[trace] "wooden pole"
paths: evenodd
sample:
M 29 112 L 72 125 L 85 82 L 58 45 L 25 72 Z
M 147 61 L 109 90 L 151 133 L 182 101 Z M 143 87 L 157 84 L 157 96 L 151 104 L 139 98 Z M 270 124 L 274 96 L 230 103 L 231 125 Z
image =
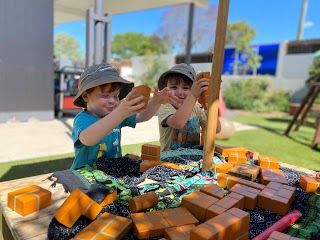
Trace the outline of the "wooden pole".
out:
M 218 114 L 218 104 L 219 96 L 221 81 L 222 70 L 224 57 L 225 43 L 226 33 L 228 14 L 229 4 L 229 0 L 219 0 L 218 14 L 216 28 L 214 48 L 211 76 L 209 88 L 209 93 L 208 112 L 206 132 L 205 138 L 203 162 L 202 171 L 206 171 L 212 169 L 212 161 L 214 153 L 214 145 L 216 133 Z

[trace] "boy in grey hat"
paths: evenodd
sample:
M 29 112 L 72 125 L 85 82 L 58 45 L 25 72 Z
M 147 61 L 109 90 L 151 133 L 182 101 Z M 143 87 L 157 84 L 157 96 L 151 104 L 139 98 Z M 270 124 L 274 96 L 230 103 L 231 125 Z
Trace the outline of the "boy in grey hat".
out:
M 127 126 L 134 128 L 136 123 L 149 120 L 156 112 L 162 103 L 175 103 L 177 100 L 172 91 L 167 88 L 161 90 L 155 89 L 154 96 L 148 103 L 147 109 L 145 109 L 145 103 L 138 103 L 145 97 L 141 96 L 130 100 L 137 90 L 132 90 L 133 84 L 120 76 L 117 69 L 106 63 L 91 66 L 82 73 L 79 80 L 78 93 L 75 97 L 74 104 L 84 109 L 82 112 L 78 113 L 74 119 L 74 123 L 72 133 L 72 137 L 74 144 L 75 154 L 75 158 L 71 168 L 76 169 L 88 165 L 92 165 L 97 158 L 104 156 L 108 158 L 116 158 L 122 156 L 121 147 L 121 128 Z
M 175 95 L 179 100 L 178 103 L 169 104 L 171 103 L 161 105 L 158 116 L 160 137 L 161 151 L 174 150 L 180 148 L 185 148 L 195 146 L 200 144 L 200 126 L 205 127 L 207 118 L 205 113 L 196 103 L 202 92 L 208 89 L 209 81 L 208 79 L 202 77 L 202 73 L 197 75 L 193 67 L 183 63 L 176 65 L 166 72 L 161 75 L 158 81 L 158 86 L 159 90 L 163 89 L 166 87 L 173 91 Z M 220 123 L 218 119 L 217 132 L 220 132 Z M 199 102 L 204 106 L 205 103 Z

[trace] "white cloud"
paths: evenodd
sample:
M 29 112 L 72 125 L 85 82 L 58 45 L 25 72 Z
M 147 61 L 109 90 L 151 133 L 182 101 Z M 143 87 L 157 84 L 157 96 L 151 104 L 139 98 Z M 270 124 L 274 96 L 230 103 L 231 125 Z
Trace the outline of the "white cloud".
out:
M 308 21 L 304 23 L 304 28 L 310 28 L 314 26 L 314 22 L 310 21 Z

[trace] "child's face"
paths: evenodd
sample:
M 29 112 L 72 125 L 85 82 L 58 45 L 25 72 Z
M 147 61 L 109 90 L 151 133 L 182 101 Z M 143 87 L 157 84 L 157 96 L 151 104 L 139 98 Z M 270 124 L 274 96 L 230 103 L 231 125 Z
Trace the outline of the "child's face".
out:
M 189 93 L 191 88 L 191 86 L 184 81 L 175 81 L 169 80 L 167 83 L 167 87 L 174 92 L 175 95 L 178 99 L 178 103 L 172 105 L 177 109 L 179 109 L 182 104 Z
M 102 91 L 100 87 L 95 87 L 93 91 L 89 93 L 87 92 L 83 93 L 83 98 L 87 104 L 87 111 L 94 116 L 102 118 L 112 112 L 119 104 L 119 99 L 120 89 L 119 89 L 111 91 L 110 92 L 111 84 L 107 84 L 105 88 Z

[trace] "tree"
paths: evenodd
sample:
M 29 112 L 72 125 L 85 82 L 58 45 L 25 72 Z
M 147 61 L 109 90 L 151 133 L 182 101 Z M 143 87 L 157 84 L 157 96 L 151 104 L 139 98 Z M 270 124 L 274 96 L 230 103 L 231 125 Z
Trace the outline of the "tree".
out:
M 157 82 L 161 74 L 166 71 L 169 67 L 165 60 L 161 59 L 161 55 L 148 54 L 146 55 L 145 55 L 142 61 L 146 69 L 146 71 L 139 76 L 139 80 L 137 76 L 136 78 L 138 79 L 135 79 L 141 82 L 141 83 L 150 87 L 154 87 L 157 86 Z
M 170 51 L 174 53 L 179 54 L 185 53 L 186 46 L 187 42 L 189 9 L 189 5 L 177 5 L 164 12 L 161 17 L 160 26 L 155 33 L 164 40 L 168 47 Z M 195 7 L 193 23 L 192 39 L 192 43 L 191 52 L 195 52 L 206 51 L 210 49 L 213 45 L 217 14 L 217 10 L 216 5 L 210 3 L 207 8 Z
M 312 80 L 316 80 L 316 77 L 320 75 L 320 57 L 317 57 L 313 59 L 313 63 L 312 64 L 309 68 L 309 79 Z
M 75 60 L 78 60 L 82 58 L 82 51 L 80 48 L 80 44 L 75 38 L 64 32 L 60 32 L 55 36 L 54 43 L 54 55 L 59 58 L 62 55 L 66 55 L 71 58 Z
M 249 68 L 254 71 L 260 67 L 262 58 L 257 52 L 255 47 L 251 47 L 251 43 L 252 39 L 256 36 L 256 32 L 254 28 L 251 27 L 248 23 L 244 21 L 239 21 L 241 22 L 229 23 L 227 27 L 226 40 L 226 44 L 235 45 L 235 51 L 234 58 L 235 56 L 234 67 L 234 75 L 240 72 L 244 74 L 247 72 Z
M 121 58 L 129 58 L 135 56 L 139 56 L 144 55 L 150 53 L 162 54 L 167 52 L 165 45 L 161 39 L 157 35 L 153 35 L 147 36 L 141 33 L 135 33 L 130 32 L 122 34 L 116 34 L 112 41 L 112 52 L 116 57 Z

